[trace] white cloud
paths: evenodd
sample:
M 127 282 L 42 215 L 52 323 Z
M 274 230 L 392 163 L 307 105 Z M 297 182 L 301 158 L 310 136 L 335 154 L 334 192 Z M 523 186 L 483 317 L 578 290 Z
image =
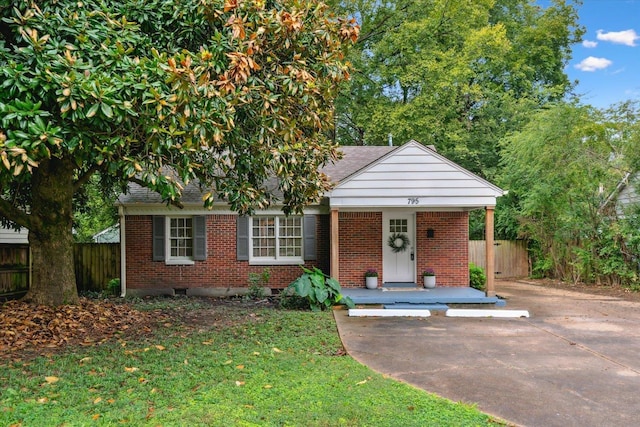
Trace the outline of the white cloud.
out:
M 597 40 L 607 41 L 618 44 L 621 44 L 629 46 L 636 46 L 635 41 L 640 39 L 640 35 L 639 35 L 632 29 L 616 32 L 606 32 L 606 33 L 601 30 L 597 31 Z
M 598 43 L 594 41 L 586 40 L 585 39 L 582 43 L 583 47 L 588 48 L 593 48 L 597 47 Z
M 600 58 L 589 56 L 581 61 L 579 64 L 575 65 L 575 69 L 576 68 L 582 71 L 588 72 L 592 72 L 604 69 L 610 66 L 613 62 L 605 58 Z

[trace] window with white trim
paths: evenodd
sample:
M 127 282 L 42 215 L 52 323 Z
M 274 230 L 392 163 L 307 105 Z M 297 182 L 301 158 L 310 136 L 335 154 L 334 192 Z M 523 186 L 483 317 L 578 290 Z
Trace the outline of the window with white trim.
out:
M 287 262 L 298 263 L 303 262 L 303 224 L 302 217 L 298 216 L 257 216 L 251 218 L 250 235 L 250 252 L 252 261 L 264 261 Z
M 168 228 L 166 235 L 168 236 L 167 241 L 167 262 L 175 261 L 193 261 L 193 221 L 192 217 L 169 217 L 166 223 Z

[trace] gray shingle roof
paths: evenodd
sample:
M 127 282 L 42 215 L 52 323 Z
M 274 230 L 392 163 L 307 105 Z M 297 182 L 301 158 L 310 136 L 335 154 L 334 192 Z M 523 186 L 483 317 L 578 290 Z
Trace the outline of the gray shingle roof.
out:
M 364 168 L 397 148 L 397 146 L 347 146 L 339 148 L 344 157 L 334 164 L 329 164 L 322 168 L 322 171 L 336 184 L 348 177 Z M 161 197 L 156 193 L 135 183 L 130 183 L 128 193 L 120 195 L 118 203 L 123 205 L 136 204 L 149 204 L 162 203 Z M 204 193 L 200 190 L 197 182 L 192 182 L 184 188 L 181 200 L 182 204 L 202 204 L 202 197 Z
M 343 158 L 334 164 L 326 165 L 322 170 L 334 183 L 338 183 L 346 178 L 362 169 L 399 147 L 395 146 L 345 146 L 340 148 L 343 153 Z

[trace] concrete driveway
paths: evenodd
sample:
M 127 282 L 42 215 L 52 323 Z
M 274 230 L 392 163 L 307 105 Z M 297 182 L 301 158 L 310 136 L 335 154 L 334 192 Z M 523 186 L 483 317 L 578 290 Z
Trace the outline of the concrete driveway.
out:
M 451 318 L 435 313 L 429 318 L 364 318 L 348 317 L 345 310 L 335 311 L 339 332 L 348 353 L 357 360 L 375 370 L 452 400 L 477 404 L 478 409 L 518 425 L 529 426 L 640 426 L 640 304 L 609 297 L 540 287 L 518 282 L 499 281 L 496 288 L 498 294 L 508 299 L 506 309 L 529 309 L 531 318 L 507 319 L 487 318 L 483 319 Z

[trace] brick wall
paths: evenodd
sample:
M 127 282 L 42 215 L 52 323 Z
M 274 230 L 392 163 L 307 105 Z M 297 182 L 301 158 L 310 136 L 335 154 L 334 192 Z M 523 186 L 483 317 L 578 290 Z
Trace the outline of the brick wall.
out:
M 364 272 L 372 268 L 377 270 L 382 277 L 382 212 L 339 212 L 339 243 L 340 249 L 339 266 L 340 282 L 342 287 L 364 287 Z
M 152 261 L 152 216 L 127 216 L 125 228 L 126 238 L 126 258 L 127 274 L 126 279 L 127 287 L 133 289 L 217 287 L 238 287 L 247 286 L 249 273 L 261 273 L 265 267 L 270 268 L 271 276 L 268 286 L 275 290 L 284 288 L 303 272 L 298 265 L 277 266 L 250 266 L 248 261 L 236 261 L 236 215 L 206 215 L 207 233 L 207 259 L 203 261 L 196 261 L 194 265 L 167 265 L 162 261 Z M 318 237 L 317 246 L 318 261 L 307 262 L 306 267 L 318 266 L 328 273 L 329 247 L 329 215 L 319 215 L 316 220 Z
M 126 239 L 127 287 L 132 289 L 214 287 L 238 287 L 247 286 L 249 272 L 261 273 L 265 266 L 250 266 L 248 261 L 236 261 L 236 215 L 207 215 L 208 249 L 208 259 L 189 266 L 166 265 L 163 261 L 152 261 L 152 216 L 126 216 Z M 416 258 L 418 276 L 425 268 L 430 267 L 436 270 L 438 286 L 468 286 L 468 212 L 417 212 L 416 217 Z M 339 212 L 340 240 L 340 282 L 343 287 L 364 287 L 364 271 L 374 267 L 382 276 L 382 212 Z M 329 215 L 317 215 L 317 249 L 318 261 L 307 262 L 306 267 L 317 266 L 328 274 L 330 257 L 329 250 L 330 222 Z M 281 290 L 302 273 L 298 265 L 284 266 L 269 266 L 271 277 L 268 287 Z M 434 238 L 427 238 L 428 229 L 433 230 Z
M 437 286 L 469 286 L 468 255 L 469 221 L 467 212 L 417 212 L 416 217 L 417 265 L 418 279 L 422 281 L 420 274 L 427 268 L 433 268 L 436 273 Z M 433 238 L 427 238 L 428 230 L 433 230 Z

